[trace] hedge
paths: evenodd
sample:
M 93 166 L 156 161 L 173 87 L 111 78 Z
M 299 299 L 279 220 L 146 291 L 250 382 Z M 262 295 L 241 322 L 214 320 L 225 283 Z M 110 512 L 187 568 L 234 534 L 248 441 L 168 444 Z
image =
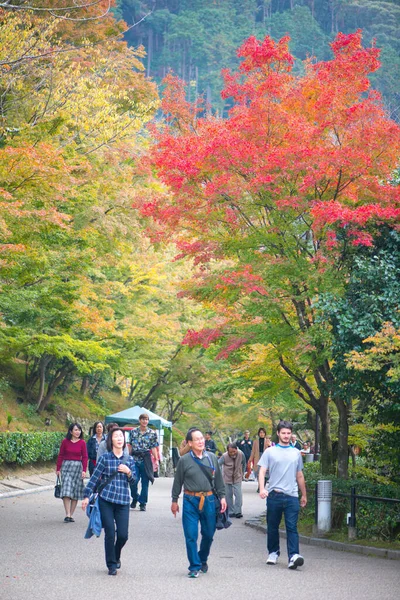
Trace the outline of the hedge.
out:
M 24 465 L 41 461 L 49 461 L 57 457 L 60 445 L 65 436 L 65 433 L 59 432 L 41 432 L 29 433 L 7 432 L 5 433 L 0 433 L 0 463 L 9 463 L 13 464 Z
M 332 475 L 322 477 L 318 463 L 304 464 L 304 473 L 306 481 L 308 500 L 307 506 L 301 513 L 308 518 L 315 514 L 315 485 L 319 479 L 332 480 L 332 491 L 350 494 L 350 489 L 354 486 L 357 494 L 386 498 L 400 498 L 400 486 L 393 484 L 374 483 L 356 472 L 346 480 L 340 479 Z M 392 541 L 400 539 L 400 505 L 398 504 L 361 500 L 357 501 L 356 520 L 357 537 L 365 539 Z M 346 515 L 350 510 L 350 498 L 332 497 L 332 531 L 347 531 Z

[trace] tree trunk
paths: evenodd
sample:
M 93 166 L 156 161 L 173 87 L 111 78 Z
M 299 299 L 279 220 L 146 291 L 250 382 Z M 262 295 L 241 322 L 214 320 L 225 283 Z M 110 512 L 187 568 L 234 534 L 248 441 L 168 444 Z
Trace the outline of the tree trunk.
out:
M 85 376 L 82 378 L 81 389 L 80 387 L 80 392 L 82 395 L 86 395 L 89 389 L 90 381 L 89 376 Z
M 33 389 L 37 382 L 39 378 L 39 370 L 38 366 L 40 362 L 38 358 L 35 358 L 29 370 L 29 362 L 28 358 L 25 371 L 25 379 L 24 396 L 29 403 L 32 399 L 33 393 Z
M 136 390 L 139 384 L 139 381 L 135 381 L 132 376 L 129 394 L 127 400 L 128 404 L 130 404 L 132 402 L 135 390 Z
M 52 359 L 52 357 L 48 355 L 43 355 L 40 360 L 38 371 L 39 385 L 39 390 L 36 408 L 39 413 L 39 408 L 41 403 L 43 399 L 45 389 L 46 377 L 46 370 Z
M 333 398 L 338 411 L 339 416 L 338 435 L 338 456 L 337 473 L 339 478 L 348 479 L 348 461 L 349 457 L 348 452 L 348 435 L 349 431 L 348 416 L 348 408 L 344 401 L 340 398 Z
M 178 401 L 174 406 L 174 401 L 171 399 L 167 398 L 166 404 L 167 404 L 168 413 L 167 415 L 167 419 L 173 423 L 175 423 L 181 416 L 183 412 L 183 401 Z
M 37 408 L 38 412 L 42 412 L 46 407 L 49 403 L 53 395 L 57 388 L 65 377 L 70 374 L 74 367 L 68 366 L 63 367 L 57 371 L 52 381 L 48 385 L 46 394 Z
M 330 420 L 329 401 L 327 397 L 319 397 L 319 408 L 318 413 L 320 417 L 321 425 L 321 437 L 320 441 L 321 453 L 321 463 L 322 473 L 326 475 L 332 472 L 332 446 L 330 428 Z
M 101 387 L 101 374 L 97 374 L 97 377 L 95 377 L 95 383 L 92 389 L 91 388 L 90 396 L 93 400 L 95 398 Z
M 146 70 L 147 77 L 150 77 L 151 73 L 151 66 L 153 51 L 153 30 L 149 27 L 148 34 L 148 38 L 147 59 L 147 72 Z
M 298 374 L 287 365 L 281 354 L 279 361 L 283 370 L 300 386 L 294 391 L 304 402 L 312 407 L 320 417 L 321 425 L 321 437 L 320 441 L 322 473 L 327 474 L 332 471 L 332 445 L 330 432 L 329 395 L 329 385 L 325 382 L 329 374 L 325 372 L 326 368 L 320 371 L 316 369 L 313 374 L 314 379 L 319 391 L 319 397 L 315 394 L 314 390 L 305 377 Z

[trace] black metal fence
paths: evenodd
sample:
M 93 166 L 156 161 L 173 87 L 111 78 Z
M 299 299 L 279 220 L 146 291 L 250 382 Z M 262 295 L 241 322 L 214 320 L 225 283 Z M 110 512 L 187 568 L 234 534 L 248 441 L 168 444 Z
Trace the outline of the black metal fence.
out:
M 347 524 L 349 528 L 349 535 L 351 527 L 354 532 L 357 525 L 357 517 L 358 501 L 370 501 L 380 503 L 386 503 L 390 505 L 399 505 L 399 528 L 400 526 L 400 499 L 380 497 L 362 494 L 357 494 L 355 485 L 350 490 L 350 494 L 341 492 L 332 492 L 333 497 L 349 498 L 350 509 L 348 515 L 348 520 Z M 315 496 L 315 525 L 318 526 L 318 483 L 316 483 L 314 492 Z

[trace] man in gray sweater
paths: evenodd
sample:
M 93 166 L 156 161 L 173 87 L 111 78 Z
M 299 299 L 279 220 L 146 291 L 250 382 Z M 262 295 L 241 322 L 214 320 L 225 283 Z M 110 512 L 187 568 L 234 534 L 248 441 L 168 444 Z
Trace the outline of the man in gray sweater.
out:
M 200 572 L 205 573 L 209 570 L 207 562 L 216 527 L 216 510 L 214 490 L 220 500 L 221 512 L 226 511 L 225 488 L 220 467 L 215 454 L 206 452 L 204 436 L 200 430 L 192 429 L 187 433 L 186 440 L 190 448 L 189 452 L 181 457 L 178 463 L 173 484 L 171 510 L 175 518 L 179 510 L 178 499 L 182 489 L 184 487 L 182 522 L 185 537 L 187 554 L 189 562 L 189 570 L 188 577 L 197 578 Z M 200 549 L 198 549 L 199 522 L 201 526 L 201 538 Z

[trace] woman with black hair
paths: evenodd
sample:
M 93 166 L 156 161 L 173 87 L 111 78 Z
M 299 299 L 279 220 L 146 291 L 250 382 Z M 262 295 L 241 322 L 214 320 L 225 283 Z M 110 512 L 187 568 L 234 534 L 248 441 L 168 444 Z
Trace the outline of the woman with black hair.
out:
M 258 483 L 258 470 L 259 472 L 258 462 L 264 451 L 267 447 L 265 437 L 266 439 L 266 431 L 264 427 L 260 427 L 257 433 L 257 439 L 254 441 L 250 458 L 250 461 L 253 466 L 253 472 L 256 480 Z
M 94 469 L 96 465 L 97 454 L 100 443 L 105 440 L 104 429 L 104 424 L 100 421 L 94 423 L 92 430 L 92 435 L 89 439 L 87 443 L 87 450 L 89 461 L 89 471 L 90 477 L 93 473 Z
M 78 423 L 72 423 L 69 427 L 67 434 L 61 444 L 56 466 L 57 477 L 61 477 L 61 497 L 63 500 L 65 515 L 64 522 L 74 522 L 73 516 L 78 500 L 83 498 L 84 486 L 83 480 L 86 475 L 88 460 L 86 444 L 83 438 L 82 426 Z
M 105 533 L 105 556 L 109 575 L 115 576 L 121 565 L 120 554 L 128 538 L 130 503 L 129 482 L 134 477 L 135 469 L 135 463 L 131 456 L 124 456 L 124 449 L 126 444 L 124 432 L 121 428 L 114 428 L 109 433 L 107 439 L 107 452 L 101 455 L 91 478 L 84 491 L 84 498 L 82 502 L 82 509 L 85 510 L 89 501 L 89 497 L 96 491 L 101 479 L 101 491 L 99 491 L 99 506 L 102 523 Z

